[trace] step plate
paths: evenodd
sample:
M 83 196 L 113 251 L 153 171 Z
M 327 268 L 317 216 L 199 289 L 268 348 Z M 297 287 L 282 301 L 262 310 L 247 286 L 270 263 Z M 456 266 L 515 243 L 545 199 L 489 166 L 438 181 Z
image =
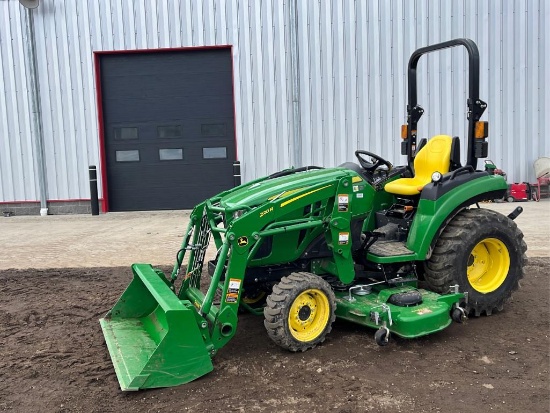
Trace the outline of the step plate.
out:
M 374 255 L 384 257 L 405 255 L 414 254 L 414 252 L 410 250 L 405 246 L 405 242 L 395 241 L 377 241 L 369 248 L 368 252 Z

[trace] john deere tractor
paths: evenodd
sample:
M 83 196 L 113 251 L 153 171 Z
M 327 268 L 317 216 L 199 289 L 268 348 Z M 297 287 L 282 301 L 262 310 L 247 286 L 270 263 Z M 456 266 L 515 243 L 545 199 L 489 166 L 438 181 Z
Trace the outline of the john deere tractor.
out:
M 469 314 L 477 316 L 502 310 L 524 273 L 526 245 L 522 233 L 512 220 L 522 211 L 519 207 L 507 216 L 477 206 L 479 201 L 502 198 L 508 188 L 503 177 L 477 170 L 477 159 L 487 157 L 488 124 L 480 119 L 487 106 L 479 97 L 479 54 L 474 41 L 458 39 L 415 50 L 409 61 L 407 123 L 402 129 L 402 152 L 407 158 L 407 165 L 396 166 L 372 152 L 356 150 L 357 163 L 349 162 L 334 168 L 308 167 L 285 170 L 218 194 L 194 207 L 173 269 L 169 276 L 147 264 L 133 264 L 134 279 L 115 305 L 100 322 L 122 391 L 184 384 L 213 370 L 212 357 L 235 335 L 239 313 L 244 309 L 263 316 L 268 336 L 281 347 L 294 352 L 309 350 L 325 340 L 336 317 L 374 329 L 376 344 L 387 346 L 391 335 L 412 339 L 440 331 L 454 322 L 462 323 Z M 417 124 L 424 111 L 417 103 L 416 70 L 419 59 L 424 54 L 455 46 L 465 46 L 469 56 L 469 77 L 467 161 L 461 164 L 459 138 L 443 135 L 417 141 Z M 210 244 L 216 245 L 213 253 L 206 254 Z

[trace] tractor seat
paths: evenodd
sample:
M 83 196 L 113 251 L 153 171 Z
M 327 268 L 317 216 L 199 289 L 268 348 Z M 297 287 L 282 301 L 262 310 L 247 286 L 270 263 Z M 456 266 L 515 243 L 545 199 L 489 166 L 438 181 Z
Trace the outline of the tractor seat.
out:
M 388 183 L 384 187 L 385 191 L 391 193 L 398 195 L 409 196 L 418 195 L 425 185 L 431 182 L 432 173 L 437 171 L 443 174 L 449 172 L 451 161 L 450 163 L 451 154 L 452 138 L 447 135 L 438 135 L 431 138 L 420 150 L 414 159 L 414 164 L 415 176 L 411 178 L 401 178 Z

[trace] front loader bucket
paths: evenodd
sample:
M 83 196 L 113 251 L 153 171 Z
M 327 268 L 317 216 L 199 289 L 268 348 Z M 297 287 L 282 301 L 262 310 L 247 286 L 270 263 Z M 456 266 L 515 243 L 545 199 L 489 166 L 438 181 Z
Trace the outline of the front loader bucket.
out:
M 167 284 L 151 266 L 146 264 L 134 264 L 132 268 L 135 277 L 115 305 L 100 322 L 108 349 L 122 390 L 136 390 L 148 388 L 166 387 L 184 384 L 208 373 L 214 369 L 198 325 L 194 308 L 188 308 L 187 305 L 192 306 L 189 301 L 180 301 Z

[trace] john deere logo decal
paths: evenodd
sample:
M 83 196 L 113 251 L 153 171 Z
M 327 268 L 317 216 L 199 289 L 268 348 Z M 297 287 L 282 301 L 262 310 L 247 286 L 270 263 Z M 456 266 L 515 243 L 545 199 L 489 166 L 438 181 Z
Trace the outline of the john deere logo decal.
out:
M 247 245 L 248 244 L 248 240 L 246 236 L 242 236 L 238 238 L 237 242 L 238 246 L 243 247 Z

